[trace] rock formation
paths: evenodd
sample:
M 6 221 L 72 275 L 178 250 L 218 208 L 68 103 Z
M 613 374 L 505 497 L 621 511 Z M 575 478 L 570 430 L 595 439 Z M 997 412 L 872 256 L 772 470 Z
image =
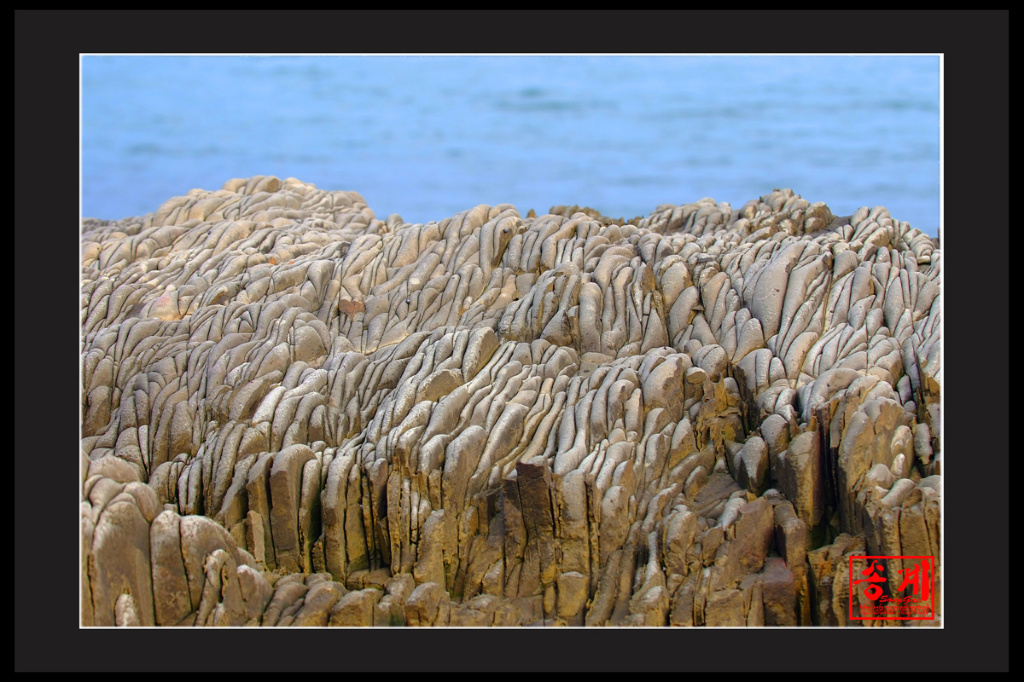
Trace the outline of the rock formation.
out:
M 576 206 L 524 218 L 512 205 L 482 206 L 424 225 L 377 219 L 358 193 L 325 191 L 293 179 L 256 176 L 172 199 L 146 217 L 82 223 L 81 621 L 83 625 L 588 626 L 932 625 L 942 621 L 850 621 L 849 555 L 940 555 L 941 442 L 940 415 L 941 253 L 929 237 L 878 207 L 843 218 L 784 189 L 734 209 L 712 200 L 664 206 L 628 225 Z M 852 599 L 866 604 L 860 584 Z

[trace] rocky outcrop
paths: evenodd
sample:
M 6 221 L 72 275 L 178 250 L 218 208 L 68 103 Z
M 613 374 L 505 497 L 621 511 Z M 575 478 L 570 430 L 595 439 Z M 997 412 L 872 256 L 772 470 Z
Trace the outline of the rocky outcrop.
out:
M 665 205 L 629 225 L 574 206 L 524 218 L 512 205 L 480 206 L 426 226 L 378 219 L 356 192 L 326 192 L 293 179 L 257 177 L 172 199 L 150 215 L 113 222 L 85 220 L 82 235 L 82 624 L 87 625 L 448 625 L 692 626 L 851 625 L 845 559 L 854 554 L 941 556 L 941 252 L 927 236 L 874 207 L 842 219 L 786 190 L 777 190 L 736 210 L 708 199 L 680 206 Z

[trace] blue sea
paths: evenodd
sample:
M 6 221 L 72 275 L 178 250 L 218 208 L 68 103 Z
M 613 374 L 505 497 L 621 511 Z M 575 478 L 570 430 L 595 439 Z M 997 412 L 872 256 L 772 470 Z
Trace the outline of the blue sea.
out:
M 168 199 L 196 188 L 216 190 L 231 178 L 261 175 L 298 178 L 324 189 L 358 191 L 380 219 L 397 212 L 407 223 L 438 220 L 479 204 L 513 203 L 523 214 L 561 204 L 584 204 L 615 218 L 647 215 L 660 204 L 682 204 L 709 197 L 739 206 L 776 188 L 791 188 L 811 202 L 825 201 L 836 215 L 849 215 L 861 206 L 886 206 L 894 217 L 935 236 L 940 224 L 940 60 L 938 56 L 82 56 L 82 216 L 111 219 L 148 214 Z

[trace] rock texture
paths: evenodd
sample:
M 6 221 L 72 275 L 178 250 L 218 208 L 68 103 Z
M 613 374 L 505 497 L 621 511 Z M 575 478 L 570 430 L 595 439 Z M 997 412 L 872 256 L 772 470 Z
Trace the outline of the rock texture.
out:
M 378 219 L 356 192 L 327 192 L 290 178 L 256 177 L 171 199 L 151 215 L 112 222 L 85 220 L 82 235 L 81 617 L 83 625 L 504 626 L 693 626 L 848 625 L 847 555 L 941 555 L 940 302 L 941 252 L 927 236 L 876 207 L 842 218 L 783 189 L 734 209 L 709 199 L 659 208 L 627 225 L 578 206 L 524 217 L 511 205 L 480 206 L 426 226 Z

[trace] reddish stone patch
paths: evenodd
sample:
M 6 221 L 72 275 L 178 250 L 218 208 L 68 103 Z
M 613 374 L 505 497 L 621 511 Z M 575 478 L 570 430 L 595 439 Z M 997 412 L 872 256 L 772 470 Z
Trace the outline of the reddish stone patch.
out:
M 365 304 L 360 301 L 354 301 L 346 299 L 340 299 L 338 305 L 339 312 L 350 316 L 358 312 L 365 312 Z

